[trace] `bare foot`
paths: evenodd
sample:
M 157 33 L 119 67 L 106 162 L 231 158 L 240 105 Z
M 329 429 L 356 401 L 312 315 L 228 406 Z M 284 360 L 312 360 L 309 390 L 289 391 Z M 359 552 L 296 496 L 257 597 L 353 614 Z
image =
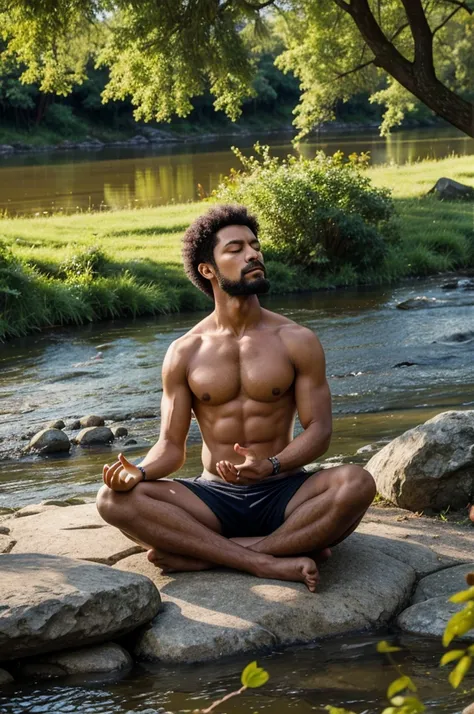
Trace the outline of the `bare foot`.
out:
M 169 553 L 156 549 L 150 549 L 147 553 L 147 557 L 150 562 L 157 567 L 161 568 L 161 574 L 167 574 L 177 572 L 194 571 L 198 571 L 210 569 L 216 566 L 208 562 L 180 555 Z
M 310 591 L 315 593 L 317 584 L 319 583 L 319 573 L 315 562 L 311 558 L 305 557 L 283 558 L 270 556 L 268 562 L 262 566 L 256 574 L 258 577 L 289 581 L 304 582 Z

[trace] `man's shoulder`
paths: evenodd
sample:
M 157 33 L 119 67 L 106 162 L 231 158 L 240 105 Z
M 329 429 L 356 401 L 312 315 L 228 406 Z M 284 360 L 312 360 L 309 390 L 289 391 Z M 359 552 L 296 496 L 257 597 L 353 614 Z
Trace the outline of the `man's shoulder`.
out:
M 282 315 L 267 310 L 265 310 L 267 321 L 278 333 L 281 339 L 282 339 L 286 342 L 287 340 L 310 344 L 317 340 L 316 334 L 310 329 Z
M 189 358 L 199 347 L 202 343 L 203 337 L 206 333 L 206 329 L 209 316 L 206 317 L 190 329 L 190 330 L 180 337 L 174 340 L 169 346 L 167 354 L 168 358 L 178 359 L 180 360 Z

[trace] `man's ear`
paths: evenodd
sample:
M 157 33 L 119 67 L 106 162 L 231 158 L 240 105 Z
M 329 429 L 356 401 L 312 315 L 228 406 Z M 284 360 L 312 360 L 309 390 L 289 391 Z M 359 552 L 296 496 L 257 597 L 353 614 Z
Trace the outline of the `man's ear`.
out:
M 209 280 L 210 280 L 215 277 L 215 273 L 213 268 L 207 263 L 200 263 L 198 266 L 198 270 L 201 275 L 205 278 Z

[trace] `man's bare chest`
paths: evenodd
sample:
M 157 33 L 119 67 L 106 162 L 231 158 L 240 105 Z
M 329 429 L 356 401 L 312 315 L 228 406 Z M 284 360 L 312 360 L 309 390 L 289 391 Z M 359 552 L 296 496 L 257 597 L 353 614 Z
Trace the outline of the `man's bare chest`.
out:
M 204 344 L 190 362 L 188 373 L 188 383 L 196 399 L 203 403 L 216 406 L 242 397 L 261 402 L 272 402 L 277 401 L 292 388 L 295 376 L 293 365 L 278 339 L 273 338 L 257 340 L 245 337 L 237 341 L 215 340 Z

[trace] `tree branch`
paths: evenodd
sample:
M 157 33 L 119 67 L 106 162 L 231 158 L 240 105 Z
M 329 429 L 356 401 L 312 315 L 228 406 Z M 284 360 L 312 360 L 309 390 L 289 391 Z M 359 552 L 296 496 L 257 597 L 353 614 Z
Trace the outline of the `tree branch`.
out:
M 434 38 L 434 35 L 446 25 L 453 16 L 459 12 L 462 8 L 460 7 L 456 7 L 436 28 L 432 30 L 432 35 Z
M 358 71 L 372 64 L 373 64 L 374 60 L 372 59 L 355 67 L 345 72 L 335 75 L 334 79 L 340 79 Z
M 461 0 L 446 0 L 444 1 L 457 6 L 458 6 L 460 10 L 461 8 L 468 12 L 471 16 L 473 14 L 474 10 L 468 6 L 465 2 L 461 2 Z
M 435 76 L 433 53 L 432 33 L 422 5 L 421 0 L 401 0 L 405 10 L 413 37 L 415 45 L 415 58 L 414 63 L 418 70 L 431 76 Z

